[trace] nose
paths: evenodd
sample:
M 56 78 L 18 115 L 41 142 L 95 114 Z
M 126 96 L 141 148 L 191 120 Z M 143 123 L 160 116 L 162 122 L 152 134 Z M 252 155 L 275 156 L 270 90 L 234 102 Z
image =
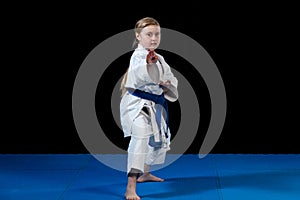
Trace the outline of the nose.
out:
M 152 40 L 156 40 L 157 38 L 157 37 L 154 33 L 151 38 Z

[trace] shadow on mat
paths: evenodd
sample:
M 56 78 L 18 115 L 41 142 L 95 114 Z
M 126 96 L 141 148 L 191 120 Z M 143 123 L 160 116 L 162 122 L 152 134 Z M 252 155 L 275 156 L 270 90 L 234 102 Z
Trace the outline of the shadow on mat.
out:
M 94 187 L 88 187 L 74 188 L 74 190 L 80 191 L 84 194 L 91 194 L 94 196 L 99 198 L 103 196 L 116 197 L 123 197 L 125 193 L 126 186 L 126 182 L 122 183 L 112 184 L 93 186 Z
M 247 173 L 231 175 L 222 176 L 218 177 L 214 176 L 208 177 L 184 177 L 165 179 L 163 191 L 152 190 L 153 194 L 141 195 L 141 197 L 161 198 L 168 197 L 178 196 L 182 196 L 205 192 L 212 190 L 231 188 L 244 188 L 248 190 L 255 189 L 269 191 L 292 192 L 299 193 L 300 189 L 300 168 L 299 170 L 279 171 L 269 171 L 257 173 Z
M 160 198 L 176 196 L 181 196 L 190 195 L 193 193 L 201 193 L 202 191 L 215 190 L 217 187 L 217 177 L 181 177 L 177 178 L 173 178 L 165 179 L 165 181 L 161 183 L 164 184 L 163 191 L 159 191 L 152 190 L 154 194 L 141 195 L 141 198 L 146 197 L 156 198 Z

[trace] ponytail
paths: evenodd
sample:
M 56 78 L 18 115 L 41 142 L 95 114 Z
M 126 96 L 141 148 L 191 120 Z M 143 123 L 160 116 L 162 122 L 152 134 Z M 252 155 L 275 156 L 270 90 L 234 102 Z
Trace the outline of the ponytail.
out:
M 127 90 L 125 86 L 127 80 L 128 70 L 130 68 L 128 68 L 124 75 L 123 76 L 123 77 L 120 88 L 121 92 L 121 97 L 123 97 Z

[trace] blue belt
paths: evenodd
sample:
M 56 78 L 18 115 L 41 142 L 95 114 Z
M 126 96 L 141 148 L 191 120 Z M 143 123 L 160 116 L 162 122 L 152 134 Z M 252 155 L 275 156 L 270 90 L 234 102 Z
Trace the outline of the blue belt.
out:
M 165 135 L 167 139 L 168 137 L 168 105 L 163 93 L 161 95 L 151 94 L 151 93 L 136 89 L 132 92 L 131 93 L 132 95 L 148 100 L 152 101 L 157 105 L 162 105 L 160 106 L 156 106 L 156 120 L 159 127 L 160 127 L 161 123 L 162 106 L 165 109 L 166 113 L 166 120 L 165 118 L 166 124 L 166 130 Z M 162 130 L 161 127 L 160 130 Z

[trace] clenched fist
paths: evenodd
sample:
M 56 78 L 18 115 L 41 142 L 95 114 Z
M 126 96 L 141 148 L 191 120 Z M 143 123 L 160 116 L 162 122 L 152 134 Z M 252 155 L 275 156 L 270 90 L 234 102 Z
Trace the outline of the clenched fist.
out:
M 146 58 L 147 63 L 150 64 L 156 63 L 158 59 L 158 57 L 155 53 L 154 50 L 149 50 L 149 52 Z

